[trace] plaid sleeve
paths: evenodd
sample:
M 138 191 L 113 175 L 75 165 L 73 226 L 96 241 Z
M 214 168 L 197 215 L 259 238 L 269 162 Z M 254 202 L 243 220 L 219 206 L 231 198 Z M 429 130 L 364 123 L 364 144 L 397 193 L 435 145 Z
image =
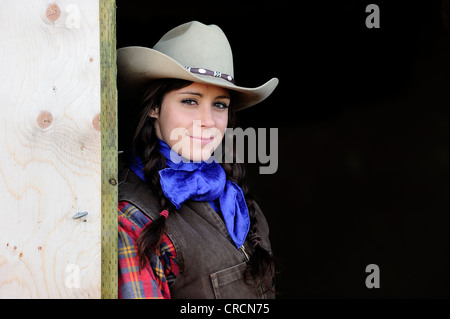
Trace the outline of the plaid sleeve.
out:
M 176 252 L 169 238 L 164 233 L 159 253 L 152 254 L 145 267 L 141 270 L 135 244 L 142 229 L 152 221 L 133 205 L 126 202 L 119 202 L 118 207 L 118 256 L 119 276 L 118 281 L 119 289 L 118 294 L 120 299 L 141 299 L 145 298 L 160 299 L 170 299 L 170 292 L 169 287 L 176 278 L 179 269 L 176 259 Z

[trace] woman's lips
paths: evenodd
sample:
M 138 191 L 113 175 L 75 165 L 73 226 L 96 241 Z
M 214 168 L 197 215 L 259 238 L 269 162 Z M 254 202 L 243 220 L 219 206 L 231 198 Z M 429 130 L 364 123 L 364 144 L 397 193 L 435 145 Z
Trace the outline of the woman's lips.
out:
M 200 137 L 188 136 L 194 141 L 195 141 L 199 142 L 203 144 L 207 144 L 213 141 L 214 139 L 214 137 L 204 138 L 206 137 Z

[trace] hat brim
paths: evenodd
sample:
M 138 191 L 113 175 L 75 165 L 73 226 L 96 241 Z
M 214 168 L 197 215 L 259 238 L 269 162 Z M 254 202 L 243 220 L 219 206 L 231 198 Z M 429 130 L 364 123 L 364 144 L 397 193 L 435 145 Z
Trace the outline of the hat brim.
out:
M 149 48 L 136 46 L 131 46 L 118 49 L 117 54 L 118 78 L 118 86 L 120 90 L 124 90 L 129 94 L 140 88 L 151 80 L 167 78 L 173 78 L 214 85 L 235 91 L 233 104 L 236 110 L 241 110 L 254 105 L 266 99 L 274 90 L 279 82 L 277 78 L 273 78 L 259 87 L 253 88 L 240 87 L 224 79 L 205 75 L 194 74 L 189 71 L 182 65 L 170 57 L 158 51 Z

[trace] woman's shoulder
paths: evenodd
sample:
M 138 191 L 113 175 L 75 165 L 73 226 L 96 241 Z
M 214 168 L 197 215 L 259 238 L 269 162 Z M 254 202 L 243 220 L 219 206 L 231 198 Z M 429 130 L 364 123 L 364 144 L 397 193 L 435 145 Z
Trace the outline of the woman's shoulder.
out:
M 271 247 L 269 239 L 269 226 L 267 220 L 263 211 L 256 201 L 254 199 L 253 204 L 253 206 L 255 210 L 255 215 L 257 222 L 256 226 L 258 234 L 261 236 L 261 244 L 263 248 L 269 251 L 271 251 Z
M 160 202 L 158 198 L 146 183 L 131 170 L 127 169 L 120 173 L 119 178 L 118 201 L 121 202 L 126 202 L 131 204 L 143 214 L 153 220 L 159 217 L 160 207 Z
M 123 227 L 128 226 L 127 228 L 130 228 L 135 231 L 142 228 L 151 221 L 138 207 L 131 203 L 126 201 L 118 201 L 118 211 L 119 225 Z
M 258 221 L 259 222 L 264 224 L 264 226 L 268 228 L 267 220 L 266 219 L 265 215 L 262 210 L 260 206 L 256 201 L 257 200 L 253 200 L 253 206 L 255 210 L 256 217 Z M 268 232 L 268 229 L 267 230 Z

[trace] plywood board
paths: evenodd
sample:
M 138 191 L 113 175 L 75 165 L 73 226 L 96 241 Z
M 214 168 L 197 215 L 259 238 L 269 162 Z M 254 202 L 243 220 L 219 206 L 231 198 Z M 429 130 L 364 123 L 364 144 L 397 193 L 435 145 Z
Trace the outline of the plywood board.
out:
M 0 196 L 2 208 L 0 212 L 0 298 L 99 298 L 101 293 L 101 180 L 100 87 L 99 1 L 90 0 L 51 1 L 41 0 L 2 0 L 0 10 Z M 72 219 L 79 212 L 88 212 L 84 218 Z

